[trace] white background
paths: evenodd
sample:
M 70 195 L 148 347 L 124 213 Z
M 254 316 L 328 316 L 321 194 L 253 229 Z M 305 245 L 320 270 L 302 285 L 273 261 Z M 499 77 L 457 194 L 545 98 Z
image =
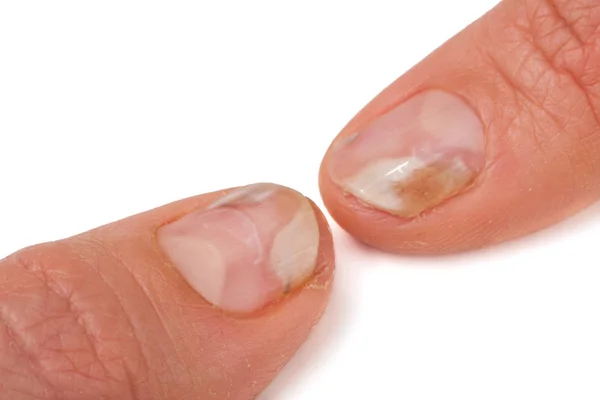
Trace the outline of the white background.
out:
M 64 237 L 184 197 L 231 186 L 260 181 L 273 181 L 297 188 L 320 203 L 316 178 L 321 156 L 336 133 L 372 96 L 443 42 L 494 5 L 492 0 L 348 1 L 240 1 L 179 2 L 67 1 L 41 2 L 8 1 L 0 3 L 0 257 L 32 243 Z M 330 309 L 308 343 L 264 395 L 262 399 L 599 399 L 600 391 L 599 263 L 600 207 L 596 207 L 557 227 L 517 242 L 474 253 L 434 259 L 391 256 L 363 248 L 334 226 L 338 259 L 338 275 Z

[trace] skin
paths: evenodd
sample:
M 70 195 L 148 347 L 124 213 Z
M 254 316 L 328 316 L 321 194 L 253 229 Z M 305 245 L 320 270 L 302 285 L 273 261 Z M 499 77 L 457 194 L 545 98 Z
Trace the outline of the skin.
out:
M 256 397 L 299 348 L 326 307 L 334 265 L 331 237 L 323 216 L 319 214 L 321 241 L 318 262 L 326 265 L 319 274 L 275 304 L 250 316 L 225 314 L 211 306 L 184 281 L 158 248 L 154 236 L 157 228 L 213 201 L 221 193 L 211 193 L 177 202 L 62 241 L 32 246 L 0 261 L 0 399 L 247 399 Z M 410 253 L 447 253 L 482 247 L 523 236 L 560 221 L 596 201 L 600 195 L 600 134 L 598 114 L 600 107 L 600 8 L 595 0 L 506 0 L 429 56 L 377 96 L 348 125 L 336 139 L 342 139 L 416 93 L 429 88 L 439 88 L 460 96 L 476 110 L 485 126 L 487 164 L 470 189 L 415 219 L 404 219 L 374 209 L 341 191 L 322 168 L 319 182 L 327 209 L 343 228 L 362 241 L 388 251 Z

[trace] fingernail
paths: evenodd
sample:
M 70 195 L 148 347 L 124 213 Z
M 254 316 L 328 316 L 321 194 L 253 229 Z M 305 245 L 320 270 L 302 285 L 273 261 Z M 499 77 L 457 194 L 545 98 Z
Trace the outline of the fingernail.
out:
M 269 183 L 261 183 L 237 188 L 205 209 L 193 212 L 172 223 L 161 228 L 158 233 L 158 241 L 163 250 L 188 283 L 209 302 L 224 310 L 234 312 L 253 312 L 276 300 L 288 291 L 302 284 L 314 273 L 320 239 L 318 223 L 312 206 L 304 196 L 292 189 Z
M 346 192 L 350 193 L 371 206 L 401 217 L 412 218 L 466 190 L 472 185 L 485 163 L 485 145 L 483 125 L 472 108 L 460 98 L 439 90 L 432 90 L 416 95 L 346 138 L 341 138 L 332 147 L 328 161 L 327 170 L 332 180 Z

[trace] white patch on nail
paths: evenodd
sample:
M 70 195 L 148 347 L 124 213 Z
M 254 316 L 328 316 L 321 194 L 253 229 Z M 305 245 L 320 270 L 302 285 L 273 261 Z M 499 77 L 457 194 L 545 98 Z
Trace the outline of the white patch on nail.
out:
M 314 270 L 318 252 L 320 238 L 318 223 L 313 209 L 309 202 L 303 199 L 301 205 L 290 222 L 278 233 L 273 242 L 270 254 L 271 265 L 274 270 L 286 287 L 291 286 L 291 287 L 307 278 Z
M 202 294 L 205 299 L 213 304 L 219 304 L 225 283 L 227 266 L 220 249 L 208 240 L 201 240 L 191 237 L 176 237 L 168 239 L 166 243 L 172 250 L 173 254 L 177 255 L 173 261 L 180 264 L 188 264 L 190 260 L 198 260 L 198 265 L 188 268 L 181 270 L 187 281 L 193 284 L 195 290 Z
M 410 177 L 414 171 L 427 166 L 421 159 L 413 157 L 406 157 L 404 158 L 382 159 L 369 164 L 359 172 L 345 181 L 345 186 L 348 191 L 357 197 L 371 205 L 387 210 L 398 210 L 402 209 L 402 201 L 395 188 L 396 184 Z
M 464 173 L 469 172 L 469 168 L 468 167 L 461 158 L 457 157 L 454 157 L 452 161 L 452 170 L 457 173 Z
M 441 91 L 432 91 L 425 96 L 422 108 L 419 116 L 419 120 L 422 127 L 429 135 L 437 140 L 438 146 L 445 147 L 454 147 L 463 148 L 475 152 L 480 152 L 484 145 L 484 139 L 482 134 L 475 134 L 483 131 L 482 125 L 478 118 L 472 111 L 467 104 L 453 96 Z
M 277 185 L 270 183 L 257 183 L 250 185 L 244 186 L 234 190 L 217 200 L 208 207 L 208 209 L 212 209 L 235 203 L 242 203 L 249 204 L 260 203 L 268 198 L 278 189 Z
M 359 133 L 355 132 L 345 137 L 336 140 L 332 148 L 335 150 L 339 148 L 343 147 L 349 144 L 355 140 L 358 137 Z

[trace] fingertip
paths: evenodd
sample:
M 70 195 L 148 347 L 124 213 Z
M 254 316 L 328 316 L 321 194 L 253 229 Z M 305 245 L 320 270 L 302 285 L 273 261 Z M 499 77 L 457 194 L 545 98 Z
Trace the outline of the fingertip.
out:
M 240 188 L 232 188 L 179 201 L 52 244 L 34 246 L 19 253 L 20 261 L 0 261 L 0 266 L 19 279 L 0 283 L 0 297 L 10 300 L 10 314 L 25 327 L 35 317 L 34 323 L 43 327 L 46 320 L 78 334 L 69 336 L 74 340 L 108 350 L 98 357 L 94 370 L 121 373 L 122 362 L 131 367 L 125 379 L 113 382 L 105 374 L 90 384 L 83 363 L 62 376 L 71 385 L 55 384 L 57 390 L 80 391 L 84 393 L 123 393 L 131 389 L 147 397 L 160 392 L 169 398 L 183 398 L 190 395 L 224 398 L 234 391 L 241 398 L 255 398 L 285 365 L 305 341 L 327 307 L 334 274 L 334 248 L 330 230 L 323 214 L 313 202 L 294 190 L 271 184 L 260 188 L 274 189 L 269 196 L 240 197 Z M 242 308 L 251 302 L 222 303 L 235 308 L 217 307 L 193 286 L 161 246 L 160 230 L 194 213 L 234 206 L 256 224 L 258 233 L 279 246 L 280 253 L 265 252 L 265 260 L 275 263 L 285 273 L 271 276 L 276 280 L 287 279 L 290 285 L 276 284 L 277 291 L 264 303 L 253 303 L 251 309 Z M 47 341 L 45 334 L 52 335 L 52 330 L 35 330 L 35 354 L 43 354 L 46 342 L 54 347 L 44 361 L 49 364 L 63 362 L 62 355 L 70 353 L 64 342 Z M 51 307 L 61 306 L 61 321 L 55 321 L 52 308 L 43 302 L 52 299 Z M 295 255 L 301 264 L 300 275 L 294 263 L 287 265 L 287 257 Z M 295 236 L 305 229 L 313 236 L 307 240 Z M 254 299 L 253 286 L 244 286 L 242 291 Z M 207 268 L 207 258 L 195 262 L 195 268 Z M 311 259 L 295 253 L 311 245 L 316 247 L 305 249 Z M 178 227 L 170 232 L 184 235 L 185 229 Z M 82 328 L 80 316 L 85 314 L 85 324 Z M 290 231 L 279 236 L 285 227 L 291 227 Z M 122 382 L 133 382 L 130 388 Z M 115 354 L 120 363 L 113 363 Z
M 581 21 L 597 21 L 599 16 L 589 7 L 581 7 L 571 1 L 552 2 L 507 0 L 500 3 L 486 15 L 452 38 L 379 94 L 342 130 L 324 157 L 320 172 L 320 188 L 325 206 L 336 222 L 358 240 L 385 251 L 422 254 L 443 254 L 474 249 L 507 241 L 544 229 L 593 204 L 600 196 L 597 185 L 599 164 L 593 154 L 598 151 L 596 86 L 583 86 L 578 82 L 597 75 L 596 68 L 585 62 L 598 51 L 593 45 L 597 39 Z M 586 41 L 577 40 L 585 32 Z

